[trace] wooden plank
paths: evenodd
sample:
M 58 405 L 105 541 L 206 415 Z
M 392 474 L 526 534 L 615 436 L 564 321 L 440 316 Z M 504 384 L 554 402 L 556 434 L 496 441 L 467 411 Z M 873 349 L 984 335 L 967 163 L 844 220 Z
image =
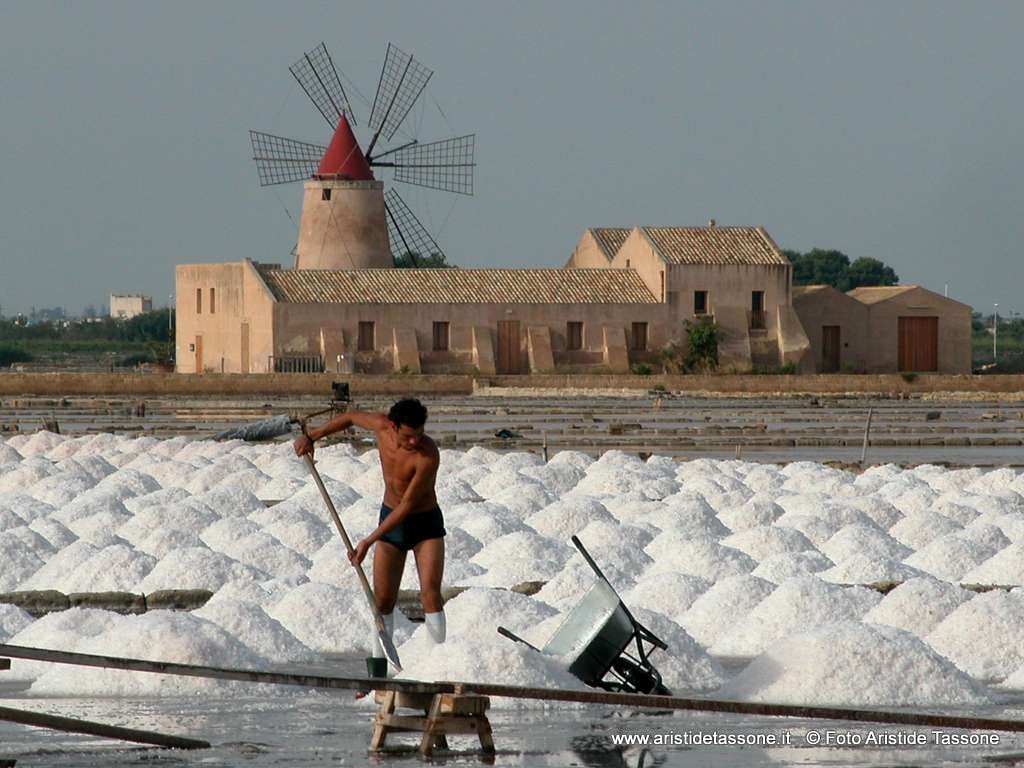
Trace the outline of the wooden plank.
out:
M 303 687 L 368 691 L 372 689 L 419 693 L 460 693 L 544 701 L 558 701 L 658 709 L 804 718 L 1014 732 L 1024 732 L 1024 721 L 918 713 L 777 704 L 608 692 L 590 689 L 547 689 L 474 682 L 424 682 L 396 679 L 389 680 L 305 675 L 268 671 L 229 669 L 174 663 L 100 656 L 9 645 L 0 645 L 0 656 L 96 667 L 262 683 L 294 685 Z
M 0 658 L 0 671 L 10 670 L 11 665 L 11 660 L 7 658 Z
M 236 681 L 287 685 L 323 689 L 342 689 L 368 692 L 374 689 L 416 693 L 449 693 L 455 691 L 452 683 L 427 683 L 416 681 L 395 679 L 391 680 L 310 675 L 272 671 L 236 669 L 75 653 L 22 646 L 0 645 L 0 656 L 83 666 Z
M 46 728 L 65 732 L 86 734 L 111 739 L 178 749 L 207 749 L 212 745 L 204 741 L 152 732 L 107 725 L 95 722 L 8 708 L 0 706 L 0 720 L 36 727 Z

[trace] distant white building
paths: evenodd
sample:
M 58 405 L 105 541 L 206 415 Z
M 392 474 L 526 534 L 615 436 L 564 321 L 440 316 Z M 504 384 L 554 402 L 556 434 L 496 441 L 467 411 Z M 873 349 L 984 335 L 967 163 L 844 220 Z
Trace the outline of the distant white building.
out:
M 112 318 L 125 319 L 129 319 L 139 314 L 152 311 L 152 298 L 147 296 L 137 295 L 116 295 L 112 294 L 110 297 L 110 315 Z

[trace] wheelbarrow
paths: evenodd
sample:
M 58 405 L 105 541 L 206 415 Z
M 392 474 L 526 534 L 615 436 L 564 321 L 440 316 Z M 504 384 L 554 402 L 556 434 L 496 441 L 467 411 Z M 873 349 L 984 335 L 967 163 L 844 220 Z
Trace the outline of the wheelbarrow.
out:
M 667 644 L 636 620 L 577 537 L 573 536 L 571 540 L 598 578 L 595 584 L 575 607 L 568 612 L 558 628 L 541 650 L 504 627 L 497 627 L 498 634 L 521 643 L 540 653 L 568 660 L 570 673 L 589 686 L 615 692 L 670 695 L 670 691 L 663 685 L 661 675 L 649 660 L 649 655 L 656 647 L 667 651 Z M 635 644 L 635 650 L 632 654 L 627 651 Z

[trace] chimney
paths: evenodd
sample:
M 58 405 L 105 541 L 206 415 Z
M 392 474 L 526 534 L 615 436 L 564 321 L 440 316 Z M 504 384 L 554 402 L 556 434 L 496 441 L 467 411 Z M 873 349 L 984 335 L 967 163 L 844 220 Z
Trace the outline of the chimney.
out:
M 713 229 L 716 225 L 716 221 L 714 218 L 710 218 L 708 222 L 708 227 Z

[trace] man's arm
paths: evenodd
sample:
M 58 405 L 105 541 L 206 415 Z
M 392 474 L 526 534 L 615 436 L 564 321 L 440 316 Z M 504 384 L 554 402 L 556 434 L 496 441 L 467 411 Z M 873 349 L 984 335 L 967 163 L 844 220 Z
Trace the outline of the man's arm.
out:
M 328 435 L 356 426 L 377 433 L 385 428 L 387 424 L 387 416 L 382 413 L 352 411 L 340 414 L 317 428 L 309 428 L 305 434 L 294 441 L 294 448 L 297 455 L 301 456 L 312 452 L 314 442 Z

